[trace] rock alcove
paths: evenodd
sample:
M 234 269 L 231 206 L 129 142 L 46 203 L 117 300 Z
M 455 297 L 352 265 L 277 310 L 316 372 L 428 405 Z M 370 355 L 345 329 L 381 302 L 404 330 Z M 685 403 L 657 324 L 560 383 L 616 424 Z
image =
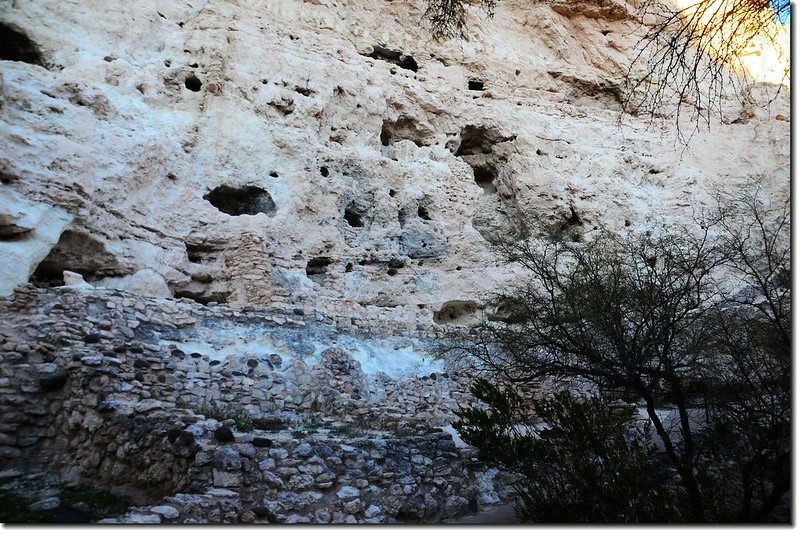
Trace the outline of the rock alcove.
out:
M 478 311 L 478 306 L 476 302 L 472 301 L 453 300 L 443 304 L 439 311 L 434 312 L 433 321 L 437 324 L 457 324 L 462 325 L 470 323 L 476 320 L 476 316 Z
M 130 269 L 123 266 L 112 253 L 107 250 L 104 244 L 92 236 L 82 231 L 69 229 L 62 233 L 57 243 L 39 264 L 31 276 L 31 280 L 34 284 L 42 286 L 53 286 L 64 285 L 63 274 L 65 270 L 81 274 L 88 281 L 96 281 L 104 277 L 114 277 L 123 276 L 131 273 Z
M 260 187 L 252 186 L 237 186 L 221 185 L 208 193 L 203 197 L 220 211 L 232 216 L 251 215 L 263 213 L 269 216 L 274 216 L 277 210 L 276 205 L 268 192 Z
M 24 33 L 4 23 L 0 22 L 0 60 L 15 61 L 38 65 L 43 65 L 43 60 L 42 55 L 37 45 Z
M 417 72 L 419 67 L 416 61 L 412 56 L 399 51 L 384 47 L 379 45 L 375 45 L 372 52 L 368 54 L 362 54 L 375 59 L 390 62 L 402 68 L 413 72 Z

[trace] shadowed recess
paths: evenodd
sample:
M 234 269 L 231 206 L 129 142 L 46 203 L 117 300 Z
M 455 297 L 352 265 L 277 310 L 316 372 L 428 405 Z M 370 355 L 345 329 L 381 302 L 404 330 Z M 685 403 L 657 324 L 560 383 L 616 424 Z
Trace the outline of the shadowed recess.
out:
M 222 212 L 232 216 L 251 215 L 263 213 L 273 217 L 277 210 L 274 201 L 266 190 L 255 186 L 242 186 L 238 187 L 222 185 L 208 193 L 203 197 Z
M 16 61 L 43 66 L 42 55 L 37 45 L 26 35 L 22 32 L 13 28 L 5 23 L 0 22 L 0 59 L 10 61 Z

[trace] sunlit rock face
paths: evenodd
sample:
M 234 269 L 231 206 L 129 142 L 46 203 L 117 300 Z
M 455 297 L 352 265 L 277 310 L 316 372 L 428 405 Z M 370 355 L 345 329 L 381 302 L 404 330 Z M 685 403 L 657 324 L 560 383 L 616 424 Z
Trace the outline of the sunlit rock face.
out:
M 718 190 L 744 183 L 752 175 L 766 175 L 768 190 L 785 195 L 788 187 L 789 109 L 785 91 L 768 106 L 759 105 L 774 95 L 775 85 L 755 85 L 750 103 L 722 101 L 723 122 L 700 127 L 686 147 L 679 142 L 673 108 L 655 121 L 622 111 L 622 81 L 640 36 L 633 4 L 564 1 L 551 5 L 505 0 L 491 20 L 472 12 L 468 40 L 434 41 L 422 20 L 424 2 L 255 0 L 229 2 L 45 1 L 0 3 L 0 32 L 5 43 L 0 60 L 0 256 L 4 262 L 13 248 L 15 265 L 0 269 L 0 289 L 5 295 L 30 276 L 57 285 L 64 270 L 79 273 L 90 284 L 234 305 L 273 305 L 322 310 L 337 317 L 381 317 L 411 324 L 469 324 L 482 318 L 489 296 L 515 276 L 488 246 L 493 233 L 508 231 L 508 220 L 519 208 L 538 215 L 582 240 L 600 225 L 618 231 L 645 231 L 656 219 L 686 220 Z

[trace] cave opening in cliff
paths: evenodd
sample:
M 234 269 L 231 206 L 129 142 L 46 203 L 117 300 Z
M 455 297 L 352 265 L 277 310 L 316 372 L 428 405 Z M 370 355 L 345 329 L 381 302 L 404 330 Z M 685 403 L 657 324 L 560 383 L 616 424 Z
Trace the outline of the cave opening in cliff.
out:
M 235 186 L 221 185 L 208 193 L 203 197 L 220 211 L 232 216 L 253 215 L 262 213 L 273 217 L 277 210 L 276 205 L 268 192 L 260 187 L 252 186 Z
M 10 61 L 23 62 L 36 65 L 43 66 L 43 60 L 41 52 L 36 44 L 24 33 L 15 29 L 7 24 L 0 22 L 0 59 Z
M 472 301 L 467 301 L 455 300 L 444 303 L 440 309 L 434 313 L 433 319 L 435 324 L 460 324 L 467 323 L 473 320 L 478 310 L 478 306 L 476 302 Z
M 488 165 L 478 166 L 473 167 L 474 179 L 476 184 L 482 188 L 486 194 L 496 193 L 497 189 L 494 182 L 496 177 L 496 170 L 492 167 Z
M 69 229 L 62 233 L 58 241 L 48 254 L 39 264 L 31 276 L 30 281 L 34 285 L 47 287 L 64 285 L 63 271 L 71 271 L 82 275 L 86 281 L 92 282 L 106 277 L 123 276 L 131 273 L 130 269 L 123 267 L 114 255 L 107 250 L 104 244 L 87 233 L 80 231 Z
M 399 51 L 383 47 L 379 45 L 375 45 L 372 52 L 368 54 L 362 54 L 371 58 L 392 63 L 406 70 L 417 72 L 418 70 L 418 64 L 412 56 Z
M 195 243 L 189 242 L 185 243 L 188 262 L 199 264 L 206 264 L 215 262 L 217 258 L 224 249 L 223 243 L 211 243 L 203 241 Z
M 193 73 L 190 73 L 185 79 L 185 87 L 189 90 L 195 92 L 200 92 L 202 85 L 202 83 L 198 77 Z
M 306 267 L 306 274 L 308 278 L 317 283 L 321 283 L 328 270 L 328 266 L 332 265 L 332 259 L 328 257 L 317 257 L 309 260 Z
M 517 136 L 504 136 L 495 128 L 484 126 L 466 125 L 462 130 L 460 136 L 460 142 L 455 152 L 456 157 L 464 156 L 486 154 L 492 153 L 494 145 L 514 140 Z
M 220 291 L 211 292 L 205 288 L 198 290 L 192 290 L 188 288 L 183 290 L 179 290 L 175 291 L 174 296 L 176 298 L 184 298 L 192 300 L 202 305 L 207 305 L 211 303 L 222 304 L 228 303 L 231 293 L 231 291 Z

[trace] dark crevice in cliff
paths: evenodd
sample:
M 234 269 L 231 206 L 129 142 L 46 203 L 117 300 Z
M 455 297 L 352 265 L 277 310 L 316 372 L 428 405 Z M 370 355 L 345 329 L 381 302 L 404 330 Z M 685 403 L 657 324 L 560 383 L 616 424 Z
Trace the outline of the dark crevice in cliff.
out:
M 5 23 L 0 22 L 0 59 L 10 61 L 23 62 L 40 66 L 44 66 L 43 58 L 38 46 L 23 32 L 16 29 Z

